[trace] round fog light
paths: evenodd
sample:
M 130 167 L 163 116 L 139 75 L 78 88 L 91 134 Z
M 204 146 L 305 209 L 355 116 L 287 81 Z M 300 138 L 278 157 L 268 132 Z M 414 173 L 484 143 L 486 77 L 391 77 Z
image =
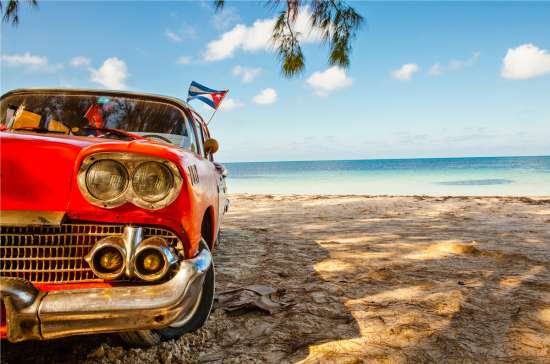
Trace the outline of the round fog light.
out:
M 167 273 L 169 264 L 166 257 L 164 255 L 162 249 L 147 247 L 137 253 L 135 261 L 135 273 L 140 278 L 147 281 L 154 281 L 160 279 Z
M 121 269 L 123 264 L 123 259 L 122 255 L 119 250 L 113 247 L 106 247 L 95 253 L 94 258 L 95 267 L 102 273 L 112 273 L 117 271 Z
M 164 259 L 161 254 L 161 252 L 155 249 L 146 249 L 141 252 L 138 258 L 137 267 L 139 271 L 143 274 L 147 275 L 151 275 L 160 272 L 164 267 Z
M 151 251 L 144 253 L 143 264 L 143 266 L 144 270 L 150 273 L 155 273 L 161 270 L 163 265 L 163 260 L 158 251 Z

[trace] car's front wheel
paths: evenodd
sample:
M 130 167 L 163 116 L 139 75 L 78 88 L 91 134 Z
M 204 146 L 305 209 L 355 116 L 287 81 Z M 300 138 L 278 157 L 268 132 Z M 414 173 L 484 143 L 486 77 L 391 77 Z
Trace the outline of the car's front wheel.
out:
M 161 329 L 151 330 L 141 330 L 119 333 L 122 340 L 131 346 L 145 347 L 159 344 L 163 340 L 177 339 L 183 335 L 197 330 L 202 327 L 208 318 L 214 301 L 215 281 L 214 265 L 212 264 L 206 273 L 199 299 L 197 303 L 195 314 L 188 320 L 182 323 L 176 322 L 169 326 Z

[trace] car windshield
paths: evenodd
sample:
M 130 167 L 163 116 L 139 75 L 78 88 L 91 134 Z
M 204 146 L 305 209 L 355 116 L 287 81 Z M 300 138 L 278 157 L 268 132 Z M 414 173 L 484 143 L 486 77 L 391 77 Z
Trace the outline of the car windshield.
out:
M 187 132 L 185 122 L 186 118 L 182 110 L 170 104 L 139 97 L 128 97 L 97 94 L 88 94 L 78 95 L 58 93 L 42 93 L 25 93 L 9 95 L 0 99 L 0 124 L 4 124 L 4 128 L 15 130 L 22 130 L 68 134 L 93 137 L 103 137 L 123 139 L 133 139 L 130 135 L 112 130 L 116 129 L 171 143 L 181 146 L 183 138 L 187 139 Z

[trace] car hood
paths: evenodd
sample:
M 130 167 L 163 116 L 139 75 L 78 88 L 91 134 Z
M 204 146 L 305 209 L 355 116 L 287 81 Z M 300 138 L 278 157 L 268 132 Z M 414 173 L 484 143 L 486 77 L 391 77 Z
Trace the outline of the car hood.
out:
M 0 210 L 64 211 L 68 208 L 72 189 L 77 188 L 75 175 L 81 160 L 84 156 L 94 152 L 107 151 L 140 151 L 146 146 L 149 153 L 163 156 L 170 155 L 177 157 L 174 147 L 158 144 L 147 140 L 123 141 L 108 139 L 59 135 L 12 132 L 0 132 L 0 185 L 1 189 Z

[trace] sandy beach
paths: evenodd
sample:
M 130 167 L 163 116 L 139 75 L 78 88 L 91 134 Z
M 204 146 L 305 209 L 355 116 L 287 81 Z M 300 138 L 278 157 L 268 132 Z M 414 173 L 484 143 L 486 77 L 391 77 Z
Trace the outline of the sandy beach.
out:
M 125 349 L 115 335 L 93 336 L 18 345 L 2 344 L 2 360 L 7 363 L 87 362 L 92 363 L 172 363 L 195 362 L 231 363 L 255 362 L 422 363 L 460 362 L 511 363 L 550 363 L 550 198 L 490 197 L 397 197 L 232 195 L 230 210 L 223 225 L 222 240 L 215 254 L 218 294 L 253 285 L 264 285 L 278 291 L 270 297 L 281 307 L 273 313 L 251 308 L 228 312 L 218 305 L 205 328 L 194 334 L 148 349 Z

